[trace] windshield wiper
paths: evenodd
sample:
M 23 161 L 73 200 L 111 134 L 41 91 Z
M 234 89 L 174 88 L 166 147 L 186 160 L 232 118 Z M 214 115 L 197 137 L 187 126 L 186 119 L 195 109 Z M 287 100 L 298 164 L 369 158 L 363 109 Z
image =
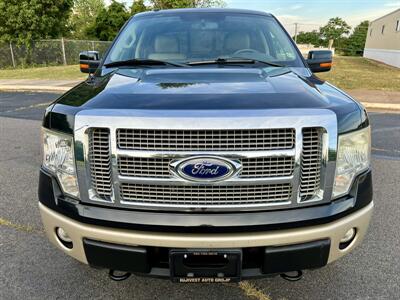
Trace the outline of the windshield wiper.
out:
M 179 67 L 184 67 L 187 65 L 178 63 L 166 61 L 149 59 L 128 59 L 130 60 L 117 61 L 105 64 L 104 65 L 105 67 L 109 67 L 130 66 L 152 66 L 163 65 Z
M 259 63 L 266 64 L 270 66 L 279 67 L 283 67 L 282 65 L 267 61 L 253 58 L 235 57 L 226 57 L 228 58 L 222 57 L 220 57 L 214 60 L 210 60 L 196 61 L 186 62 L 187 65 L 195 66 L 196 65 L 217 64 L 223 65 L 226 64 L 252 64 Z

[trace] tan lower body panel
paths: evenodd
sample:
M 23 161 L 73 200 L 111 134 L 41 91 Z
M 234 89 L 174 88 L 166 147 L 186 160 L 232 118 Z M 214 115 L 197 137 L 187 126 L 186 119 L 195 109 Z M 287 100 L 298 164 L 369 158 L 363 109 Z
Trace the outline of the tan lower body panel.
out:
M 83 238 L 118 244 L 138 246 L 154 246 L 174 248 L 234 248 L 287 245 L 303 243 L 327 238 L 331 239 L 331 245 L 328 263 L 333 261 L 350 252 L 361 242 L 365 235 L 370 221 L 373 209 L 373 203 L 354 213 L 343 218 L 327 224 L 283 230 L 278 230 L 262 232 L 219 233 L 215 234 L 150 232 L 111 228 L 84 224 L 59 214 L 39 203 L 40 212 L 47 236 L 52 243 L 69 255 L 86 264 L 87 262 L 83 246 Z M 73 248 L 69 249 L 63 246 L 54 232 L 57 227 L 62 227 L 69 235 L 73 242 Z M 357 229 L 357 235 L 351 244 L 344 250 L 339 250 L 339 243 L 347 231 L 353 227 Z

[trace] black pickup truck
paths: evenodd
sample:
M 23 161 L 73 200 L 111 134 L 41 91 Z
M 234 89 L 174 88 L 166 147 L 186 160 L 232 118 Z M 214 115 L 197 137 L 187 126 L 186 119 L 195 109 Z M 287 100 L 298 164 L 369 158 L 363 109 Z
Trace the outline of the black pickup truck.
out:
M 370 161 L 370 128 L 367 113 L 361 105 L 341 90 L 316 77 L 313 73 L 329 71 L 332 64 L 331 51 L 311 51 L 305 60 L 293 41 L 275 17 L 263 12 L 227 9 L 185 9 L 153 11 L 136 15 L 127 22 L 100 61 L 97 51 L 81 52 L 80 69 L 90 75 L 86 80 L 59 98 L 47 108 L 43 122 L 43 159 L 39 182 L 39 207 L 48 238 L 61 250 L 85 264 L 108 269 L 113 280 L 122 280 L 133 274 L 170 278 L 178 282 L 226 282 L 255 277 L 281 274 L 288 279 L 299 279 L 302 270 L 323 267 L 353 250 L 365 236 L 373 209 Z

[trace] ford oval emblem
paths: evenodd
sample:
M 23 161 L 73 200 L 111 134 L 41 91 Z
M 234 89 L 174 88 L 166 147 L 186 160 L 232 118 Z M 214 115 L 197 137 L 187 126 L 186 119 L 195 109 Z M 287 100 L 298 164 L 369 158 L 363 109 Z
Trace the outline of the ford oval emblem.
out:
M 219 181 L 224 180 L 234 175 L 240 170 L 241 166 L 237 163 L 233 161 L 228 160 L 224 158 L 214 157 L 194 157 L 186 159 L 176 162 L 171 165 L 176 173 L 181 177 L 188 180 L 195 181 L 204 181 L 208 182 L 213 181 Z

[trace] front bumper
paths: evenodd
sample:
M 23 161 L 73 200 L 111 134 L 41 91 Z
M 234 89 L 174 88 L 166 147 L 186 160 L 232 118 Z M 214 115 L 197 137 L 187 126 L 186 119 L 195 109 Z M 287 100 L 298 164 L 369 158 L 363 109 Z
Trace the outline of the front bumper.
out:
M 104 247 L 111 245 L 129 246 L 133 249 L 146 249 L 150 251 L 157 249 L 173 249 L 177 248 L 190 249 L 248 249 L 267 249 L 268 247 L 293 246 L 292 250 L 298 246 L 306 243 L 318 241 L 329 241 L 329 253 L 324 263 L 330 263 L 350 252 L 361 242 L 365 235 L 371 218 L 373 207 L 373 201 L 366 206 L 359 210 L 335 221 L 319 225 L 280 230 L 231 233 L 186 233 L 143 231 L 99 226 L 82 223 L 58 213 L 40 203 L 39 207 L 46 233 L 50 241 L 60 249 L 69 255 L 86 264 L 96 261 L 90 255 L 85 247 L 85 241 L 96 241 L 104 243 Z M 140 272 L 148 275 L 169 276 L 169 268 L 167 264 L 160 268 L 159 262 L 149 260 L 149 269 L 144 272 Z M 56 227 L 62 227 L 71 237 L 73 244 L 73 248 L 69 249 L 60 242 L 56 235 Z M 340 240 L 350 228 L 356 228 L 357 233 L 353 241 L 343 250 L 339 249 Z M 282 255 L 282 260 L 274 263 L 285 265 L 285 270 L 275 269 L 276 273 L 294 270 L 298 270 L 299 265 L 294 261 L 292 267 L 286 263 L 290 256 Z M 242 270 L 243 278 L 262 275 L 267 275 L 261 265 L 251 269 L 254 271 Z M 112 265 L 113 259 L 108 259 L 111 263 L 100 266 L 112 269 L 121 269 L 120 264 Z M 321 266 L 312 261 L 307 265 L 302 265 L 303 269 L 312 268 Z M 292 251 L 294 255 L 296 258 L 296 251 Z M 136 270 L 125 270 L 134 272 Z
M 279 210 L 246 212 L 206 213 L 191 213 L 160 211 L 147 211 L 129 210 L 98 205 L 92 205 L 64 196 L 56 179 L 42 169 L 39 178 L 39 201 L 45 206 L 60 214 L 82 223 L 110 228 L 118 228 L 142 231 L 156 232 L 199 233 L 218 233 L 259 232 L 306 227 L 330 223 L 353 213 L 365 207 L 372 202 L 372 181 L 371 170 L 357 177 L 348 196 L 337 199 L 328 204 L 311 206 L 302 208 Z

